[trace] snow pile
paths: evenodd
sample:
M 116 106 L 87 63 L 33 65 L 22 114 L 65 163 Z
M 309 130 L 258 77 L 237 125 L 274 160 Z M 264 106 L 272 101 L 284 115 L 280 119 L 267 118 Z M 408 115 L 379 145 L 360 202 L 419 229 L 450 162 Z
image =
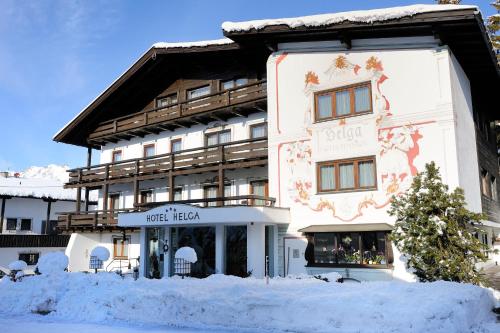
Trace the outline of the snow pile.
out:
M 68 166 L 64 166 L 51 164 L 46 167 L 42 167 L 34 166 L 30 167 L 20 174 L 24 178 L 48 179 L 57 181 L 61 183 L 68 182 L 69 178 L 68 170 Z
M 231 39 L 225 38 L 221 39 L 211 40 L 200 41 L 188 42 L 168 43 L 170 42 L 161 42 L 153 44 L 153 48 L 171 49 L 178 48 L 202 47 L 206 47 L 210 46 L 221 45 L 233 44 L 234 43 Z
M 40 257 L 37 266 L 39 272 L 43 274 L 48 274 L 46 275 L 53 274 L 62 273 L 67 268 L 69 261 L 68 257 L 64 253 L 60 251 L 56 251 L 54 252 L 50 252 Z
M 99 260 L 103 261 L 103 262 L 108 260 L 110 256 L 110 252 L 106 247 L 100 246 L 96 246 L 91 252 L 91 256 L 97 257 Z
M 194 249 L 190 247 L 180 247 L 175 253 L 175 259 L 182 259 L 190 263 L 196 263 L 197 259 L 197 257 L 196 253 Z
M 344 22 L 363 23 L 369 24 L 375 22 L 379 22 L 408 17 L 424 13 L 455 10 L 470 9 L 478 10 L 477 6 L 459 5 L 429 5 L 418 4 L 414 5 L 368 10 L 364 10 L 307 16 L 291 18 L 271 19 L 256 20 L 241 22 L 223 22 L 222 29 L 226 32 L 248 31 L 253 29 L 258 30 L 265 28 L 269 26 L 285 25 L 291 28 L 295 28 L 303 26 L 310 27 L 326 26 Z
M 315 278 L 273 278 L 267 286 L 265 280 L 217 275 L 204 279 L 193 279 L 167 278 L 159 280 L 140 279 L 135 281 L 109 273 L 94 274 L 74 273 L 65 273 L 56 275 L 42 275 L 26 278 L 21 282 L 14 283 L 7 279 L 0 280 L 0 313 L 8 316 L 23 315 L 32 312 L 49 312 L 48 319 L 53 320 L 57 319 L 75 322 L 126 322 L 138 324 L 155 324 L 204 328 L 223 328 L 307 332 L 488 332 L 487 327 L 494 327 L 495 317 L 491 311 L 495 301 L 491 290 L 471 285 L 446 282 L 425 283 L 379 282 L 352 284 L 328 283 Z
M 21 260 L 16 260 L 18 261 L 14 261 L 9 264 L 8 267 L 11 271 L 21 271 L 27 269 L 27 264 L 26 262 Z

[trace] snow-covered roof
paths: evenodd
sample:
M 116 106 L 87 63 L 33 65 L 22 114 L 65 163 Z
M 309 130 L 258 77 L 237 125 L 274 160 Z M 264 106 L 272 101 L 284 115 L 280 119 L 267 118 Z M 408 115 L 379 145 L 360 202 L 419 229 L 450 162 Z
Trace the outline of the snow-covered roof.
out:
M 67 166 L 50 165 L 46 167 L 31 167 L 24 171 L 19 173 L 18 177 L 12 176 L 5 178 L 0 176 L 0 195 L 19 197 L 42 198 L 48 198 L 60 200 L 76 200 L 76 189 L 64 189 L 64 183 L 68 181 Z M 91 200 L 96 200 L 95 194 L 91 192 Z
M 285 25 L 291 28 L 302 27 L 300 26 L 311 27 L 316 27 L 337 24 L 344 22 L 361 23 L 368 23 L 381 22 L 406 17 L 410 17 L 419 14 L 432 12 L 471 9 L 479 10 L 477 6 L 465 5 L 448 5 L 426 4 L 416 4 L 414 5 L 404 6 L 367 10 L 363 10 L 325 14 L 288 18 L 266 19 L 238 22 L 233 22 L 227 21 L 222 24 L 222 29 L 226 32 L 241 32 L 248 31 L 253 29 L 260 30 L 270 26 Z
M 204 47 L 220 45 L 234 44 L 234 41 L 228 38 L 222 38 L 224 39 L 206 40 L 201 41 L 183 42 L 174 42 L 176 43 L 168 42 L 160 42 L 153 44 L 152 48 L 163 49 L 170 49 L 183 48 L 200 47 Z

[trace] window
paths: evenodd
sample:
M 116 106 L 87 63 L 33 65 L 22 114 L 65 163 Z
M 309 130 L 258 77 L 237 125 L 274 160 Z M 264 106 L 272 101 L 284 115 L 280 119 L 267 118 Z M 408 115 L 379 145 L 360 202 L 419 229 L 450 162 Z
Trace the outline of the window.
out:
M 376 182 L 375 161 L 375 157 L 364 157 L 362 158 L 336 161 L 322 162 L 317 164 L 317 188 L 318 192 L 332 192 L 353 190 L 376 189 Z
M 172 140 L 171 141 L 170 150 L 173 154 L 173 152 L 177 152 L 182 150 L 182 140 L 180 139 L 174 139 Z
M 32 220 L 30 219 L 21 219 L 20 230 L 23 231 L 31 231 L 32 227 Z
M 149 203 L 153 202 L 153 191 L 151 190 L 144 190 L 140 192 L 140 203 Z
M 491 199 L 496 201 L 498 200 L 497 189 L 496 178 L 493 176 L 491 176 L 490 179 L 490 185 L 491 195 Z
M 117 150 L 112 152 L 112 160 L 113 164 L 114 162 L 118 162 L 122 160 L 122 152 L 121 150 Z
M 260 124 L 255 124 L 250 126 L 250 138 L 252 139 L 259 138 L 263 138 L 267 136 L 267 123 L 258 123 Z
M 204 197 L 205 199 L 216 198 L 218 197 L 218 185 L 209 185 L 204 187 Z M 229 184 L 225 184 L 224 187 L 224 197 L 230 197 L 231 195 L 231 185 Z M 205 205 L 207 207 L 217 206 L 218 203 L 215 201 L 209 201 L 211 202 L 206 202 Z
M 128 253 L 130 241 L 130 237 L 125 237 L 125 238 L 121 236 L 119 237 L 113 237 L 113 258 L 118 259 L 128 259 Z
M 114 211 L 119 209 L 120 207 L 120 195 L 119 193 L 109 194 L 109 210 Z
M 27 265 L 36 265 L 38 262 L 38 258 L 39 260 L 40 253 L 20 253 L 19 255 L 19 259 L 17 260 L 21 260 L 25 262 L 26 262 Z
M 344 266 L 355 265 L 362 266 L 366 265 L 371 266 L 386 266 L 392 262 L 392 252 L 390 248 L 390 244 L 387 240 L 387 233 L 382 231 L 372 231 L 368 232 L 341 232 L 337 233 L 331 232 L 321 232 L 308 235 L 308 244 L 305 255 L 309 266 Z
M 260 196 L 267 197 L 269 196 L 268 189 L 268 180 L 256 180 L 258 181 L 254 181 L 250 182 L 250 192 L 251 194 Z M 262 206 L 266 204 L 265 200 L 256 199 L 251 203 L 258 206 Z
M 205 137 L 205 142 L 206 146 L 218 145 L 219 144 L 227 143 L 231 141 L 231 131 L 229 130 L 224 130 L 226 131 L 215 132 L 206 134 Z
M 175 104 L 179 103 L 178 102 L 177 94 L 175 92 L 174 94 L 166 95 L 168 96 L 158 98 L 156 101 L 156 108 L 161 108 L 169 106 Z
M 372 112 L 371 89 L 371 84 L 368 82 L 359 84 L 339 88 L 322 92 L 315 93 L 315 109 L 316 121 L 321 121 L 368 113 Z
M 153 144 L 148 144 L 143 146 L 143 156 L 146 157 L 151 157 L 155 155 L 155 145 Z
M 190 99 L 191 99 L 204 96 L 210 94 L 210 86 L 208 85 L 205 86 L 188 90 L 187 93 L 187 98 Z
M 483 168 L 481 168 L 481 186 L 482 194 L 487 197 L 491 197 L 491 192 L 489 179 L 489 174 L 487 170 Z
M 221 86 L 222 90 L 226 90 L 237 87 L 242 86 L 248 84 L 248 79 L 246 78 L 239 78 L 235 79 L 223 81 L 222 80 Z
M 173 192 L 174 195 L 173 200 L 176 201 L 182 200 L 182 188 L 175 188 Z
M 17 228 L 17 219 L 15 218 L 7 218 L 6 230 L 11 230 L 15 231 Z

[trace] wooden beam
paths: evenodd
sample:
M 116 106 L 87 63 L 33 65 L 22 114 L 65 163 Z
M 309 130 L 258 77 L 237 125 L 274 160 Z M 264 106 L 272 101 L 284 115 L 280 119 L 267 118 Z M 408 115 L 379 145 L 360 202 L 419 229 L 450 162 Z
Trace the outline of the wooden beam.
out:
M 48 234 L 48 230 L 50 225 L 50 218 L 51 210 L 52 200 L 47 200 L 47 206 L 46 217 L 45 230 L 41 231 L 45 234 Z

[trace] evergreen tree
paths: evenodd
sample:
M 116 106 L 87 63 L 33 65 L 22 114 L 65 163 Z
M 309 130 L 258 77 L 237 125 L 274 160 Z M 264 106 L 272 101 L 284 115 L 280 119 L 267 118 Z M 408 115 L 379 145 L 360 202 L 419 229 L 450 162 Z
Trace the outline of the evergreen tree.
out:
M 490 4 L 496 9 L 497 13 L 491 16 L 487 20 L 487 27 L 490 37 L 492 44 L 496 53 L 498 62 L 500 63 L 500 35 L 498 34 L 500 30 L 500 0 L 496 0 Z
M 461 0 L 437 0 L 435 1 L 439 3 L 437 4 L 460 4 Z
M 457 187 L 453 192 L 448 192 L 448 186 L 442 183 L 439 170 L 433 161 L 425 166 L 425 172 L 418 174 L 414 179 L 410 189 L 399 197 L 394 197 L 389 210 L 389 214 L 396 217 L 395 227 L 391 237 L 398 249 L 408 257 L 407 268 L 412 268 L 421 282 L 441 280 L 479 284 L 484 281 L 475 266 L 477 262 L 486 262 L 487 256 L 483 253 L 489 248 L 480 242 L 473 234 L 483 232 L 476 227 L 483 218 L 482 214 L 473 213 L 465 208 L 465 200 L 463 190 Z

